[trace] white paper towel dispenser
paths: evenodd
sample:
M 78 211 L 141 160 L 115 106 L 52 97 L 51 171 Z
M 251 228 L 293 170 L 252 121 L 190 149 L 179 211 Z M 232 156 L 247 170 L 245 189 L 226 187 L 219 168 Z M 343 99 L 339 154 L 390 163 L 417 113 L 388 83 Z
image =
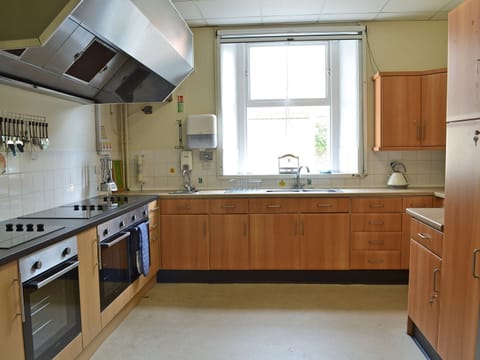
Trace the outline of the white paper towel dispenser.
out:
M 212 149 L 217 147 L 217 122 L 216 115 L 212 114 L 201 114 L 199 115 L 189 115 L 186 121 L 186 125 L 187 147 L 191 149 Z

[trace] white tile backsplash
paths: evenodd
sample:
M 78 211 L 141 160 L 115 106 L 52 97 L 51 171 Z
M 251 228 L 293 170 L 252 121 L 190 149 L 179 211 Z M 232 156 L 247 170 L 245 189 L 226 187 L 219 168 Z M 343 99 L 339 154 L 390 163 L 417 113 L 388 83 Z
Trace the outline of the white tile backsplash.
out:
M 310 175 L 313 186 L 322 187 L 374 187 L 385 186 L 391 171 L 390 163 L 394 160 L 403 162 L 407 169 L 407 177 L 411 186 L 443 186 L 445 175 L 445 151 L 384 151 L 382 152 L 369 152 L 367 162 L 367 175 L 363 177 L 354 177 L 350 178 L 340 177 L 327 178 L 320 176 Z M 179 162 L 180 156 L 178 150 L 167 150 L 154 151 L 150 150 L 131 152 L 129 162 L 130 166 L 129 185 L 130 190 L 140 190 L 140 184 L 137 180 L 137 158 L 139 154 L 144 154 L 144 190 L 171 189 L 179 189 L 183 186 Z M 198 151 L 194 149 L 193 161 L 192 181 L 198 189 L 229 189 L 229 178 L 217 176 L 216 158 L 217 154 L 214 150 L 214 161 L 200 161 Z M 280 178 L 267 177 L 262 179 L 261 188 L 278 187 Z M 290 185 L 292 176 L 283 179 Z M 172 167 L 175 173 L 169 172 Z M 198 179 L 203 178 L 200 185 Z M 302 176 L 309 178 L 308 174 Z M 257 179 L 261 177 L 251 176 Z

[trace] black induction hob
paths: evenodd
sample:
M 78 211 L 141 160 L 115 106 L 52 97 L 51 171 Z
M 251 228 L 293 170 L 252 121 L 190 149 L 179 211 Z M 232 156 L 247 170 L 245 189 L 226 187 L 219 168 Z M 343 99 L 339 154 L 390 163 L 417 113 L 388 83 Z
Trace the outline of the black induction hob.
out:
M 62 229 L 65 227 L 63 226 L 56 226 L 40 224 L 34 224 L 26 222 L 24 223 L 12 223 L 8 222 L 4 223 L 0 226 L 0 249 L 9 249 L 25 242 L 27 242 L 46 235 Z

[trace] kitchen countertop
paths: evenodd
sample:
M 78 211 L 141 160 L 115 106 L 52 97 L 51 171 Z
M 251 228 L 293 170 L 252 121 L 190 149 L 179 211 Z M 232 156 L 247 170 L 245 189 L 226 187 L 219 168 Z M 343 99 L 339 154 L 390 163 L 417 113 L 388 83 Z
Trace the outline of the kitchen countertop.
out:
M 127 194 L 153 194 L 157 195 L 161 198 L 203 198 L 226 197 L 263 197 L 267 196 L 274 197 L 336 197 L 363 196 L 433 196 L 437 193 L 443 193 L 444 188 L 436 187 L 412 187 L 405 189 L 392 189 L 387 187 L 363 188 L 339 188 L 335 187 L 335 189 L 340 189 L 342 192 L 302 192 L 288 191 L 290 189 L 280 189 L 283 191 L 268 192 L 269 189 L 243 190 L 234 191 L 228 190 L 199 189 L 198 192 L 186 194 L 176 194 L 170 193 L 174 190 L 148 190 L 141 192 L 134 191 Z M 329 187 L 324 188 L 329 190 Z
M 114 208 L 100 215 L 87 219 L 23 219 L 15 218 L 0 222 L 0 226 L 4 226 L 8 223 L 14 224 L 27 222 L 35 225 L 41 223 L 47 226 L 62 226 L 65 228 L 23 243 L 9 249 L 0 249 L 0 265 L 4 264 L 10 261 L 15 260 L 37 250 L 59 241 L 76 235 L 83 231 L 91 228 L 110 219 L 127 212 L 137 207 L 158 199 L 158 196 L 153 194 L 149 195 L 145 195 L 128 194 L 129 198 L 129 203 L 119 208 Z
M 430 226 L 439 231 L 443 232 L 444 222 L 444 208 L 407 208 L 406 213 L 410 215 L 414 218 Z

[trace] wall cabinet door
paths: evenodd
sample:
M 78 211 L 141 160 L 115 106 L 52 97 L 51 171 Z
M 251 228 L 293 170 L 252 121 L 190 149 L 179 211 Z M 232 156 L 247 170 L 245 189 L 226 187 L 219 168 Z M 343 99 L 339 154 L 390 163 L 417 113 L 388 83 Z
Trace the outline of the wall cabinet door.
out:
M 79 283 L 82 329 L 83 347 L 87 346 L 102 329 L 100 310 L 99 270 L 98 265 L 98 245 L 96 228 L 92 228 L 77 235 L 79 267 Z
M 446 95 L 447 81 L 446 68 L 428 71 L 416 72 L 396 72 L 378 73 L 374 76 L 375 86 L 375 141 L 374 150 L 408 150 L 431 149 L 444 149 L 446 140 L 446 131 L 445 127 L 446 113 Z
M 22 312 L 20 300 L 20 283 L 17 262 L 15 261 L 10 263 L 0 266 L 0 337 L 2 340 L 1 357 L 7 359 L 24 359 L 24 350 L 21 312 Z
M 208 215 L 161 215 L 161 261 L 163 269 L 188 269 L 192 270 L 199 269 L 205 270 L 209 269 L 209 226 Z
M 249 240 L 248 231 L 249 227 L 247 214 L 230 214 L 228 215 L 210 215 L 210 227 L 211 231 L 210 242 L 210 269 L 229 270 L 242 270 L 249 269 L 250 265 L 249 252 Z
M 409 280 L 408 303 L 408 315 L 411 321 L 413 321 L 434 348 L 436 348 L 437 342 L 439 312 L 440 306 L 440 281 L 441 259 L 418 243 L 412 240 L 410 243 L 410 265 Z
M 453 121 L 480 118 L 480 43 L 478 38 L 480 31 L 480 2 L 476 0 L 467 0 L 450 12 L 448 18 L 448 70 L 449 74 L 448 79 L 448 121 Z
M 349 214 L 311 214 L 300 216 L 300 239 L 299 247 L 300 269 L 348 269 L 350 264 L 350 248 L 349 239 L 350 227 Z
M 252 269 L 298 269 L 298 216 L 295 214 L 254 214 L 249 216 L 250 222 L 250 261 Z

